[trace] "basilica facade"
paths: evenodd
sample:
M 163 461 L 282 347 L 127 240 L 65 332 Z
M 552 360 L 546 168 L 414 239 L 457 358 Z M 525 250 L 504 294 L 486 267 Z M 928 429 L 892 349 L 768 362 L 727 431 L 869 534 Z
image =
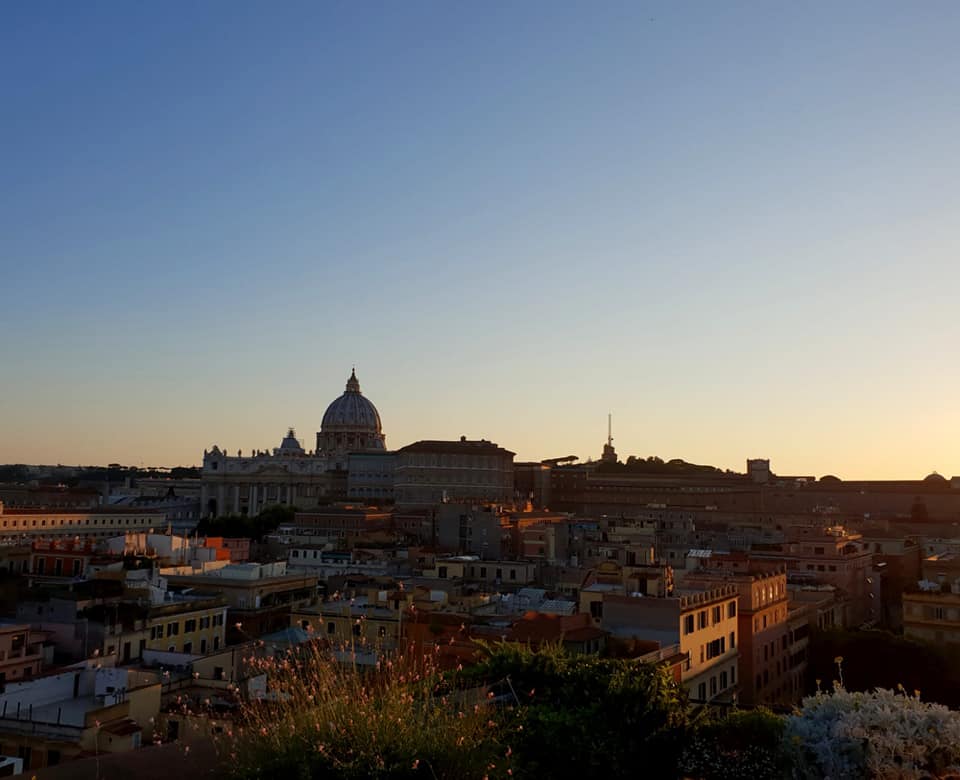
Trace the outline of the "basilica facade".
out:
M 201 508 L 205 516 L 238 515 L 255 515 L 268 505 L 282 504 L 307 509 L 329 500 L 345 496 L 347 491 L 347 468 L 351 453 L 385 453 L 386 447 L 379 413 L 373 403 L 362 394 L 358 380 L 353 370 L 342 395 L 328 405 L 316 437 L 316 449 L 306 451 L 291 428 L 274 450 L 252 450 L 246 455 L 239 450 L 234 457 L 217 445 L 204 453 L 201 477 Z

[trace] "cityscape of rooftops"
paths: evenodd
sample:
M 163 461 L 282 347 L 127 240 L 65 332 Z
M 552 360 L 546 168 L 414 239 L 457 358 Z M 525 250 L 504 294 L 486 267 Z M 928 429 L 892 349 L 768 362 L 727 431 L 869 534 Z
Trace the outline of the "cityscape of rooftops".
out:
M 949 391 L 958 384 L 957 252 L 960 8 L 956 3 L 630 3 L 250 2 L 61 4 L 12 1 L 0 6 L 0 171 L 0 257 L 4 273 L 0 387 L 0 774 L 47 780 L 130 778 L 560 778 L 960 778 L 960 419 Z

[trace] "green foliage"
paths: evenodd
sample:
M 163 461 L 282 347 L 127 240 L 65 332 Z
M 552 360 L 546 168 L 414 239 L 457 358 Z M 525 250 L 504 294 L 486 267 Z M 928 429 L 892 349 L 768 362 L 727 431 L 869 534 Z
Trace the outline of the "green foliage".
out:
M 722 717 L 714 717 L 699 725 L 693 738 L 684 749 L 680 764 L 685 775 L 706 780 L 774 780 L 790 775 L 790 757 L 784 745 L 785 719 L 763 708 L 751 710 L 735 710 Z
M 503 711 L 505 732 L 513 734 L 511 746 L 517 756 L 517 777 L 635 777 L 640 766 L 652 777 L 673 777 L 683 741 L 690 725 L 685 693 L 663 668 L 638 662 L 567 654 L 555 647 L 535 651 L 511 645 L 488 646 L 485 660 L 462 676 L 463 682 L 484 682 L 502 694 L 507 693 L 517 705 Z
M 725 473 L 720 469 L 709 465 L 701 465 L 689 463 L 680 459 L 674 459 L 666 461 L 656 456 L 641 458 L 630 455 L 624 463 L 598 463 L 598 471 L 602 473 L 629 473 L 665 475 L 685 474 L 690 475 L 713 476 Z
M 360 780 L 367 778 L 429 778 L 433 780 L 466 780 L 509 776 L 510 760 L 498 740 L 499 726 L 491 717 L 493 708 L 479 695 L 450 698 L 438 694 L 439 672 L 421 658 L 398 658 L 365 675 L 334 660 L 327 651 L 317 646 L 297 661 L 264 659 L 257 662 L 258 670 L 269 677 L 270 700 L 245 704 L 240 731 L 226 735 L 220 744 L 221 755 L 231 780 L 313 780 L 317 778 Z
M 265 508 L 261 513 L 253 517 L 242 515 L 223 516 L 215 518 L 204 518 L 198 523 L 197 533 L 202 536 L 220 536 L 228 538 L 247 538 L 259 541 L 267 534 L 275 531 L 280 524 L 293 522 L 296 508 L 280 505 L 274 505 Z
M 234 780 L 292 780 L 382 778 L 593 778 L 665 778 L 772 780 L 789 777 L 925 777 L 960 763 L 960 715 L 890 691 L 851 694 L 842 688 L 804 700 L 804 708 L 786 720 L 763 708 L 722 713 L 689 706 L 685 693 L 664 667 L 630 661 L 567 654 L 557 646 L 536 651 L 510 644 L 485 645 L 481 663 L 443 678 L 424 658 L 394 659 L 368 675 L 335 663 L 318 648 L 303 661 L 264 660 L 261 670 L 270 680 L 270 701 L 246 704 L 240 731 L 222 741 L 222 753 Z M 880 637 L 898 652 L 914 652 L 911 644 Z M 844 676 L 856 675 L 856 662 L 844 662 Z M 855 636 L 844 647 L 855 647 L 863 638 Z

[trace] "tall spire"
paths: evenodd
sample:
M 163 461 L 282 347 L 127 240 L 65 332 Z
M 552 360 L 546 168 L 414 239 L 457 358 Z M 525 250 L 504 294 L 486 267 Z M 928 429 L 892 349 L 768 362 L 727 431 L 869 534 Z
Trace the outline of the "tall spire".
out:
M 351 375 L 346 385 L 346 391 L 360 393 L 360 385 L 355 373 L 355 367 L 352 367 Z
M 612 414 L 608 414 L 608 434 L 607 441 L 603 448 L 603 453 L 601 457 L 601 462 L 608 463 L 617 463 L 618 459 L 613 445 L 612 428 Z

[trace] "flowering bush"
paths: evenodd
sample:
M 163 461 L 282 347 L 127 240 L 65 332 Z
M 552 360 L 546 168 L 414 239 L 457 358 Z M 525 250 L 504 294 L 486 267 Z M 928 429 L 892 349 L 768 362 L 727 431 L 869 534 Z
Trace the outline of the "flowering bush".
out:
M 918 695 L 881 689 L 870 692 L 848 692 L 838 682 L 832 693 L 820 692 L 803 700 L 801 711 L 787 718 L 786 741 L 794 756 L 794 776 L 800 778 L 895 778 L 900 779 L 942 777 L 960 772 L 960 714 L 941 705 L 921 702 Z
M 485 697 L 467 694 L 448 696 L 440 688 L 441 676 L 429 658 L 418 654 L 394 657 L 367 671 L 337 662 L 330 651 L 317 645 L 301 656 L 282 659 L 250 659 L 268 678 L 268 695 L 262 700 L 245 703 L 239 727 L 220 742 L 221 755 L 236 780 L 283 778 L 287 780 L 322 778 L 478 778 L 508 775 L 510 748 L 499 746 L 497 725 L 492 719 Z

